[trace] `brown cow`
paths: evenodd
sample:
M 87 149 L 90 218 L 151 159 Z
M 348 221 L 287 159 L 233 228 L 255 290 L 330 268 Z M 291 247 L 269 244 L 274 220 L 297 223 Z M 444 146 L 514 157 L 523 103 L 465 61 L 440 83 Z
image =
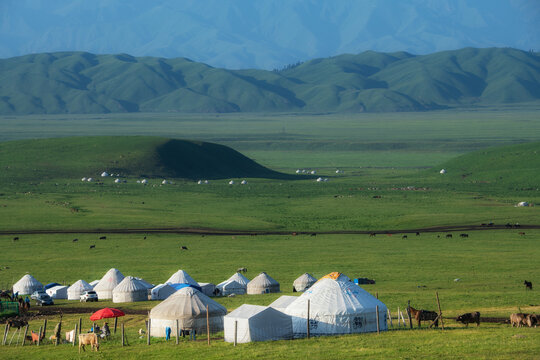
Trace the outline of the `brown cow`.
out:
M 513 328 L 515 324 L 516 326 L 517 327 L 521 327 L 524 323 L 526 315 L 522 313 L 514 313 L 510 315 L 510 319 L 511 325 Z
M 91 350 L 95 348 L 96 352 L 99 350 L 99 344 L 97 335 L 94 333 L 88 333 L 84 334 L 80 334 L 79 337 L 79 354 L 82 346 L 83 351 L 85 351 L 85 345 L 89 345 L 91 346 Z
M 531 314 L 527 314 L 524 323 L 529 326 L 527 327 L 533 327 L 534 325 L 535 329 L 537 327 L 539 315 Z
M 436 312 L 427 310 L 419 310 L 412 308 L 414 307 L 409 307 L 411 314 L 411 316 L 415 318 L 418 323 L 418 327 L 421 327 L 421 321 L 424 320 L 430 320 L 434 321 L 435 328 L 436 327 L 438 327 L 438 315 Z
M 469 324 L 470 323 L 476 323 L 478 327 L 480 323 L 480 313 L 478 312 L 471 312 L 473 313 L 468 313 L 460 315 L 456 318 L 456 321 L 466 325 L 467 328 Z

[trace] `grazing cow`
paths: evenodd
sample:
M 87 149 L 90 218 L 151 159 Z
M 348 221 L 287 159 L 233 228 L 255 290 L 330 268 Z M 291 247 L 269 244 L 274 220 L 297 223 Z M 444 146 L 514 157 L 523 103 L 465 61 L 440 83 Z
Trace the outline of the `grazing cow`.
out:
M 504 226 L 507 228 L 512 228 L 512 225 L 509 223 L 508 223 Z
M 420 236 L 420 232 L 416 232 L 416 236 Z
M 466 233 L 462 233 L 461 235 L 460 233 L 460 237 L 464 238 L 468 238 L 470 236 Z
M 145 235 L 143 239 L 146 240 L 147 238 Z
M 371 237 L 375 237 L 376 235 L 376 233 L 370 233 L 369 236 Z
M 313 236 L 311 237 L 318 235 L 315 233 L 313 233 L 309 236 Z
M 106 236 L 102 236 L 98 239 L 103 240 L 107 239 L 106 238 Z
M 84 334 L 80 334 L 79 337 L 79 354 L 82 346 L 83 351 L 85 351 L 85 345 L 89 345 L 91 346 L 91 350 L 95 348 L 96 353 L 99 349 L 99 344 L 97 335 L 94 333 L 88 333 Z
M 456 321 L 465 324 L 467 328 L 469 324 L 470 323 L 476 323 L 478 327 L 480 323 L 480 312 L 471 312 L 473 313 L 468 313 L 460 315 L 456 318 Z
M 14 236 L 13 241 L 18 241 L 19 239 L 19 237 L 15 237 Z
M 407 235 L 403 235 L 402 238 L 402 239 L 406 239 L 409 237 Z
M 78 240 L 78 238 L 76 238 L 71 241 L 73 242 L 77 242 Z
M 436 327 L 438 327 L 438 316 L 439 316 L 436 312 L 427 310 L 419 310 L 412 308 L 414 307 L 409 307 L 410 312 L 413 317 L 415 318 L 418 323 L 418 327 L 421 327 L 421 321 L 424 320 L 424 321 L 429 320 L 434 321 L 435 328 Z
M 183 250 L 187 250 L 189 249 L 185 246 L 181 246 L 181 249 Z
M 527 327 L 537 327 L 538 321 L 538 317 L 540 316 L 533 314 L 527 314 L 524 322 L 529 326 Z
M 525 236 L 526 235 L 525 232 L 519 232 L 520 237 L 521 236 Z
M 454 236 L 451 234 L 446 234 L 446 238 L 451 238 Z
M 95 243 L 94 245 L 90 245 L 89 249 L 94 249 L 95 247 Z
M 526 286 L 526 289 L 531 290 L 532 290 L 532 282 L 525 280 L 523 284 Z
M 524 324 L 526 316 L 525 314 L 521 313 L 514 313 L 510 315 L 510 319 L 511 325 L 513 328 L 515 324 L 517 326 L 515 327 L 520 327 Z
M 28 323 L 26 320 L 22 319 L 11 319 L 6 323 L 8 323 L 10 328 L 15 328 L 20 329 L 20 328 L 25 326 L 29 324 Z

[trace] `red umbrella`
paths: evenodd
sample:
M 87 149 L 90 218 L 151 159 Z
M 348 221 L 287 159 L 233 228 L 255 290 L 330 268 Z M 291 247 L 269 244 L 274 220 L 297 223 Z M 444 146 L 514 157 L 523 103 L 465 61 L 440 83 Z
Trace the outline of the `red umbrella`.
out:
M 113 308 L 106 308 L 99 310 L 92 314 L 90 318 L 91 321 L 95 321 L 100 320 L 106 318 L 114 318 L 122 316 L 125 316 L 125 313 L 120 310 Z

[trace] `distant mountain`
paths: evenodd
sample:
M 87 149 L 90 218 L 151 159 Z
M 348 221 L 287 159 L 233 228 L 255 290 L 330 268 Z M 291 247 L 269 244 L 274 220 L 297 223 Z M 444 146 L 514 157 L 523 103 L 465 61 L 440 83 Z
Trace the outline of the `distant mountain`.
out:
M 227 1 L 219 0 L 127 0 L 121 1 L 99 0 L 35 0 L 29 1 L 1 0 L 0 5 L 0 57 L 5 58 L 33 53 L 67 51 L 83 51 L 100 54 L 115 53 L 128 53 L 136 56 L 185 57 L 217 67 L 232 69 L 256 68 L 269 70 L 300 61 L 346 53 L 358 53 L 368 50 L 391 52 L 401 50 L 417 54 L 424 54 L 467 47 L 509 47 L 527 50 L 540 48 L 540 6 L 538 0 L 410 0 L 406 1 L 386 0 L 361 1 L 357 0 L 270 0 L 264 1 L 242 0 Z
M 73 113 L 146 112 L 268 112 L 291 111 L 320 112 L 372 112 L 428 110 L 476 105 L 490 105 L 540 101 L 540 54 L 505 48 L 477 49 L 466 49 L 417 56 L 406 53 L 381 53 L 370 51 L 359 54 L 312 60 L 280 71 L 219 69 L 183 58 L 170 59 L 147 57 L 138 58 L 127 55 L 97 55 L 79 52 L 45 53 L 0 60 L 0 114 Z

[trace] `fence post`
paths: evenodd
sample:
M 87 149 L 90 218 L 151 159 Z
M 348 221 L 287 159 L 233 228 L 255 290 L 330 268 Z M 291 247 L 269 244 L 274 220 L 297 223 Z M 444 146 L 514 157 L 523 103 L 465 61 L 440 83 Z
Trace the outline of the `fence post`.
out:
M 124 331 L 124 322 L 122 322 L 121 328 L 122 342 L 121 340 L 122 346 L 122 347 L 125 346 Z
M 180 344 L 179 343 L 179 322 L 177 318 L 175 322 L 176 324 L 176 330 L 175 334 L 176 338 L 176 345 Z
M 42 333 L 42 327 L 40 327 L 38 335 L 38 339 L 37 346 L 40 346 Z
M 377 333 L 379 336 L 380 332 L 379 315 L 379 307 L 380 306 L 376 305 L 376 313 L 377 329 Z
M 387 308 L 387 312 L 390 323 L 391 328 L 393 329 L 393 325 L 391 312 L 389 308 Z
M 47 337 L 46 336 L 47 320 L 48 319 L 44 319 L 43 332 L 43 338 Z
M 147 327 L 147 345 L 150 345 L 150 334 L 151 324 L 151 320 L 152 319 L 148 318 Z
M 238 345 L 237 344 L 237 320 L 235 320 L 234 336 L 234 346 Z
M 439 317 L 441 321 L 441 325 L 443 331 L 444 329 L 444 324 L 442 314 L 439 298 L 438 292 L 436 292 L 436 296 L 438 307 L 439 313 Z
M 307 337 L 309 340 L 310 336 L 310 299 L 308 299 L 307 306 Z
M 79 337 L 77 336 L 78 330 L 78 324 L 75 324 L 74 335 L 74 336 L 72 340 L 72 346 L 75 346 L 76 339 Z
M 206 309 L 206 317 L 207 327 L 207 331 L 208 345 L 210 345 L 210 336 L 209 319 L 209 307 L 207 304 Z
M 9 329 L 9 325 L 10 324 L 6 323 L 3 337 L 2 341 L 2 345 L 5 345 L 7 337 L 7 336 Z
M 27 324 L 25 328 L 25 331 L 22 343 L 22 347 L 23 345 L 24 347 L 26 338 L 28 331 L 29 325 Z
M 412 319 L 410 309 L 410 300 L 408 300 L 407 312 L 409 323 L 411 329 L 413 328 Z
M 112 333 L 116 334 L 117 326 L 118 317 L 115 317 L 114 324 L 114 332 Z

